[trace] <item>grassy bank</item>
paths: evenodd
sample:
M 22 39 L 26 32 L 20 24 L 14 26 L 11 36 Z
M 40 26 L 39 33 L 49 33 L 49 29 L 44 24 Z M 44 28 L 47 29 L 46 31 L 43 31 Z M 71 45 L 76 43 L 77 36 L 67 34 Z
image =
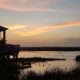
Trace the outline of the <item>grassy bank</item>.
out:
M 25 79 L 23 78 L 22 80 L 80 80 L 80 68 L 79 67 L 70 71 L 66 72 L 60 69 L 58 69 L 47 71 L 43 74 L 38 74 L 32 71 L 29 72 L 28 75 L 25 76 Z

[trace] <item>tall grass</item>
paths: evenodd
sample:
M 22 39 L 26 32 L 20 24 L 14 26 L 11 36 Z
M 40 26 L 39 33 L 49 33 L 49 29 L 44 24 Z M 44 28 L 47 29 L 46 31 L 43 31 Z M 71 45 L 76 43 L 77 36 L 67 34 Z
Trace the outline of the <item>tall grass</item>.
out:
M 62 70 L 57 68 L 58 69 L 52 69 L 54 70 L 47 71 L 43 74 L 38 74 L 32 71 L 29 72 L 28 75 L 25 76 L 25 79 L 21 79 L 24 80 L 80 80 L 80 68 L 78 67 L 70 71 L 66 72 Z

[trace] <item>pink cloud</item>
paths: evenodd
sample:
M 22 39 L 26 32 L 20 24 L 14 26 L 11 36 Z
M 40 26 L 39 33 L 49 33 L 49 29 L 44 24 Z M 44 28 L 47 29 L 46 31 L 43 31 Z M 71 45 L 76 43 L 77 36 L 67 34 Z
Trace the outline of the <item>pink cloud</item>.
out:
M 53 9 L 49 8 L 48 8 L 45 6 L 51 3 L 55 3 L 57 1 L 63 1 L 61 0 L 0 0 L 0 8 L 3 9 L 14 11 L 20 11 L 33 12 L 52 12 L 65 13 L 65 11 L 61 10 L 55 9 L 51 8 Z

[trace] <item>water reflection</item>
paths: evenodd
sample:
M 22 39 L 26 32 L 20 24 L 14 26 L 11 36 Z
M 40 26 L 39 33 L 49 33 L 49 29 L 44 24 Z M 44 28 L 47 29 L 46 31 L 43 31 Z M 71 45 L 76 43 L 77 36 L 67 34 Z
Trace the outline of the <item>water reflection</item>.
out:
M 19 53 L 19 57 L 27 58 L 31 57 L 29 58 L 34 57 L 40 57 L 53 58 L 61 58 L 74 59 L 76 55 L 80 55 L 80 51 L 69 51 L 71 52 L 67 51 L 69 52 L 63 51 L 22 51 Z
M 26 74 L 30 71 L 33 71 L 37 73 L 42 73 L 42 74 L 46 71 L 48 71 L 52 69 L 58 68 L 62 69 L 66 71 L 70 70 L 74 68 L 78 65 L 79 67 L 79 64 L 74 61 L 76 60 L 74 60 L 76 56 L 76 55 L 80 55 L 80 52 L 74 51 L 76 52 L 63 52 L 49 51 L 33 51 L 35 52 L 31 51 L 32 52 L 20 52 L 19 57 L 25 57 L 23 58 L 27 57 L 31 57 L 29 58 L 34 57 L 40 57 L 53 58 L 66 58 L 66 61 L 52 61 L 42 62 L 30 64 L 33 66 L 31 68 L 22 70 L 22 73 L 23 71 L 25 75 Z
M 41 62 L 31 63 L 31 67 L 18 69 L 19 68 L 14 67 L 10 67 L 5 65 L 1 66 L 0 67 L 0 80 L 22 80 L 23 79 L 24 80 L 26 75 L 31 71 L 35 71 L 34 72 L 43 74 L 45 71 L 48 71 L 52 69 L 58 68 L 62 69 L 66 71 L 71 70 L 71 69 L 77 67 L 75 66 L 80 66 L 80 64 L 75 62 L 74 58 L 75 58 L 76 55 L 80 55 L 80 52 L 59 52 L 61 53 L 57 52 L 22 52 L 19 54 L 19 58 L 22 57 L 47 57 L 51 58 L 49 57 L 53 58 L 51 57 L 56 58 L 66 58 L 66 60 L 64 61 L 51 61 Z
M 52 69 L 59 68 L 64 70 L 67 71 L 73 68 L 75 68 L 77 64 L 76 62 L 73 63 L 73 61 L 69 60 L 69 62 L 68 62 L 68 60 L 65 61 L 47 61 L 47 62 L 39 62 L 39 63 L 33 63 L 31 68 L 28 69 L 24 69 L 24 72 L 26 73 L 26 72 L 28 72 L 28 71 L 33 71 L 37 73 L 40 73 L 43 74 L 45 71 L 48 71 Z M 69 62 L 71 62 L 69 63 Z M 72 63 L 70 64 L 70 63 Z

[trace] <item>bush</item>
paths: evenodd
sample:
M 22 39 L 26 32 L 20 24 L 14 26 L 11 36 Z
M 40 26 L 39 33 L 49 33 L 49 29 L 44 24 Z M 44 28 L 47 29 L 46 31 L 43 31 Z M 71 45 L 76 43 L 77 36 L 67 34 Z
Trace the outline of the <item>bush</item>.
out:
M 78 62 L 80 62 L 80 55 L 78 55 L 78 57 L 77 55 L 75 60 Z

